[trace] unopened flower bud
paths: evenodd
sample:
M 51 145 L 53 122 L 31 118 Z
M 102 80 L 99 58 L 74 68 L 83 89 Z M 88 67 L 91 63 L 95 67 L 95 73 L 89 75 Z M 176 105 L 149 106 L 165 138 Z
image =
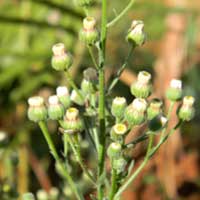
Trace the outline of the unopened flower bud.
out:
M 95 18 L 91 17 L 86 17 L 83 21 L 83 28 L 80 32 L 80 37 L 81 41 L 85 42 L 87 45 L 91 45 L 96 44 L 94 43 L 98 40 L 99 34 L 96 28 L 96 22 Z
M 77 0 L 78 5 L 86 7 L 84 6 L 91 6 L 94 2 L 96 0 Z
M 190 96 L 185 96 L 183 99 L 183 103 L 178 112 L 178 115 L 181 120 L 185 121 L 189 121 L 194 117 L 195 111 L 193 106 L 195 101 L 194 97 Z
M 69 108 L 69 107 L 71 103 L 69 92 L 67 87 L 63 86 L 59 86 L 58 88 L 57 86 L 56 93 L 57 95 L 59 100 L 62 104 L 64 107 L 65 108 Z
M 155 132 L 160 130 L 164 128 L 166 125 L 168 121 L 167 118 L 161 115 L 159 115 L 153 118 L 153 119 L 149 121 L 149 130 Z
M 114 142 L 110 144 L 107 150 L 107 155 L 108 155 L 110 159 L 117 158 L 121 155 L 122 151 L 122 147 L 120 143 L 119 143 Z
M 54 120 L 58 120 L 62 118 L 64 114 L 64 108 L 63 106 L 59 101 L 58 97 L 55 95 L 51 96 L 50 96 L 48 100 L 49 102 L 48 111 L 48 115 L 50 119 Z
M 31 193 L 26 193 L 22 195 L 22 200 L 35 200 L 35 198 L 33 194 Z
M 50 200 L 57 200 L 59 195 L 59 191 L 56 187 L 52 187 L 49 192 Z
M 92 82 L 89 81 L 85 79 L 83 79 L 81 83 L 81 90 L 82 90 L 84 94 L 89 94 L 94 93 L 95 90 L 93 85 Z
M 120 158 L 114 159 L 113 162 L 113 167 L 117 172 L 117 174 L 119 174 L 125 171 L 127 164 L 127 162 L 125 158 L 121 157 Z
M 36 195 L 38 200 L 48 200 L 48 193 L 44 190 L 41 189 L 37 191 Z
M 51 63 L 52 63 L 52 67 L 56 70 L 60 71 L 64 70 L 69 69 L 69 68 L 72 64 L 72 57 L 70 53 L 65 51 L 65 47 L 63 43 L 60 43 L 56 44 L 52 47 L 53 55 Z
M 86 68 L 88 69 L 84 70 L 83 74 L 85 80 L 86 79 L 88 81 L 92 82 L 94 85 L 98 80 L 97 71 L 93 68 L 89 67 L 91 68 Z
M 180 80 L 173 79 L 172 81 L 171 79 L 170 86 L 167 90 L 166 93 L 167 98 L 172 101 L 177 101 L 181 99 L 182 95 L 182 81 Z
M 128 123 L 130 126 L 137 125 L 141 125 L 145 120 L 145 112 L 147 108 L 147 101 L 146 103 L 145 99 L 137 98 L 131 103 L 132 104 L 128 106 L 125 111 L 125 119 Z
M 146 98 L 151 94 L 152 86 L 150 82 L 151 80 L 151 74 L 145 71 L 140 71 L 142 72 L 139 72 L 137 79 L 137 81 L 132 83 L 131 87 L 131 91 L 132 95 L 133 95 L 138 98 Z
M 44 99 L 42 97 L 36 96 L 34 97 L 32 97 L 28 99 L 29 108 L 28 109 L 28 116 L 29 120 L 36 122 L 42 121 L 47 119 L 47 110 L 44 104 Z
M 116 124 L 112 127 L 111 132 L 111 139 L 115 141 L 122 142 L 124 137 L 127 132 L 127 126 L 125 124 L 119 123 L 117 124 Z
M 79 95 L 76 90 L 72 90 L 70 97 L 71 101 L 72 101 L 77 104 L 81 106 L 84 105 L 84 101 Z M 83 93 L 80 89 L 79 91 L 82 95 L 83 96 L 85 95 Z
M 150 120 L 159 115 L 162 113 L 162 108 L 163 102 L 161 100 L 157 99 L 153 99 L 150 104 L 148 108 L 147 109 L 147 116 L 148 120 Z
M 132 23 L 132 25 L 129 31 L 127 36 L 127 40 L 135 46 L 139 46 L 143 45 L 146 39 L 146 34 L 144 32 L 144 23 L 142 21 L 138 20 L 134 20 Z
M 0 131 L 0 148 L 5 147 L 6 146 L 8 142 L 8 138 L 6 133 L 4 131 Z
M 127 103 L 125 98 L 123 97 L 118 97 L 114 98 L 114 99 L 112 103 L 111 110 L 112 115 L 115 117 L 120 119 L 123 118 L 125 109 L 127 107 Z
M 83 123 L 81 119 L 80 118 L 79 114 L 79 110 L 73 107 L 69 108 L 66 112 L 66 114 L 64 120 L 62 124 L 62 126 L 65 130 L 66 131 L 72 131 L 72 133 L 79 132 L 81 132 L 83 129 Z

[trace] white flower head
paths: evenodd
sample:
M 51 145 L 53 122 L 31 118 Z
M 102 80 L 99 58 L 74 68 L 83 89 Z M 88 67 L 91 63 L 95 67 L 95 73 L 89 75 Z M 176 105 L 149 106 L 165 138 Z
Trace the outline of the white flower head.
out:
M 110 147 L 115 150 L 121 150 L 121 144 L 120 143 L 116 143 L 114 142 L 110 144 Z
M 42 106 L 44 103 L 44 99 L 42 97 L 38 96 L 33 96 L 35 97 L 30 97 L 28 100 L 28 104 L 31 106 L 35 107 Z
M 65 45 L 62 43 L 58 43 L 54 45 L 53 45 L 52 49 L 54 56 L 61 56 L 65 55 Z
M 126 99 L 123 97 L 115 97 L 113 101 L 113 104 L 118 105 L 122 105 L 126 104 Z
M 116 134 L 119 135 L 124 135 L 126 133 L 127 129 L 126 125 L 124 124 L 120 124 L 122 123 L 114 125 L 113 129 Z
M 79 114 L 79 110 L 73 107 L 72 107 L 68 109 L 66 113 L 66 119 L 67 119 L 71 121 L 76 120 L 78 118 Z
M 83 24 L 83 28 L 86 30 L 93 30 L 94 29 L 96 25 L 96 21 L 95 18 L 91 17 L 86 17 L 85 19 L 84 17 Z
M 194 105 L 195 99 L 194 97 L 190 96 L 185 96 L 183 99 L 183 105 L 185 106 L 192 107 Z
M 49 97 L 48 100 L 49 104 L 52 105 L 58 105 L 59 103 L 59 101 L 58 96 L 54 95 L 53 95 Z
M 170 83 L 170 87 L 176 89 L 182 89 L 182 81 L 177 79 L 172 79 Z
M 137 98 L 133 100 L 132 104 L 132 108 L 138 111 L 144 112 L 147 108 L 147 103 L 145 99 L 139 98 Z
M 141 73 L 140 71 L 137 78 L 139 83 L 144 84 L 148 84 L 150 82 L 151 78 L 151 74 L 145 71 L 141 71 Z
M 0 131 L 0 142 L 5 140 L 6 138 L 7 140 L 7 136 L 5 132 L 4 131 Z
M 160 119 L 162 126 L 165 126 L 167 124 L 168 120 L 166 117 L 162 116 L 161 115 Z
M 56 93 L 58 97 L 66 96 L 69 96 L 69 92 L 67 87 L 65 86 L 59 86 L 58 88 L 57 86 Z

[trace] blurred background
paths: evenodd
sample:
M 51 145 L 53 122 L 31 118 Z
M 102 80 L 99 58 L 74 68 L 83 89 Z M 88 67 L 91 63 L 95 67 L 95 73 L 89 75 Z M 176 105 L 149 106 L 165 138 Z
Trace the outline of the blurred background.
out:
M 71 71 L 77 84 L 81 82 L 83 69 L 93 66 L 89 55 L 83 44 L 77 39 L 84 15 L 83 11 L 72 3 L 72 0 L 0 0 L 0 194 L 1 200 L 13 200 L 25 192 L 30 191 L 34 193 L 41 189 L 48 191 L 53 187 L 57 187 L 61 193 L 65 193 L 70 199 L 74 199 L 67 188 L 62 185 L 54 168 L 54 163 L 49 153 L 45 142 L 36 125 L 28 121 L 26 116 L 27 98 L 37 94 L 47 97 L 55 92 L 55 88 L 61 84 L 67 84 L 64 74 L 55 72 L 51 67 L 51 46 L 57 42 L 63 42 L 74 55 L 74 63 Z M 200 200 L 200 150 L 199 146 L 200 140 L 200 49 L 200 0 L 140 0 L 135 3 L 133 7 L 124 18 L 119 21 L 116 25 L 109 29 L 107 47 L 107 69 L 106 73 L 107 81 L 114 76 L 117 70 L 121 65 L 128 52 L 128 45 L 124 38 L 133 19 L 140 19 L 144 21 L 148 38 L 145 45 L 136 49 L 133 56 L 121 77 L 119 84 L 115 87 L 112 96 L 123 95 L 131 100 L 129 86 L 135 78 L 135 74 L 142 69 L 153 73 L 155 90 L 155 96 L 163 98 L 165 89 L 172 78 L 181 78 L 184 82 L 184 94 L 196 96 L 196 115 L 192 122 L 185 124 L 161 149 L 148 165 L 132 186 L 124 193 L 123 198 L 127 200 L 163 200 L 167 199 L 182 200 Z M 110 20 L 126 6 L 129 1 L 109 0 L 109 16 Z M 144 150 L 143 145 L 139 145 L 133 152 L 133 156 L 138 165 L 144 156 Z M 61 148 L 61 140 L 56 133 L 57 125 L 51 122 L 49 126 L 58 148 Z M 100 0 L 98 0 L 90 13 L 98 19 L 100 18 Z M 138 129 L 137 133 L 129 134 L 128 141 L 142 131 Z M 88 153 L 87 143 L 82 144 Z M 177 121 L 174 113 L 172 124 Z M 92 162 L 92 158 L 88 158 L 88 162 Z M 88 187 L 82 186 L 87 191 Z

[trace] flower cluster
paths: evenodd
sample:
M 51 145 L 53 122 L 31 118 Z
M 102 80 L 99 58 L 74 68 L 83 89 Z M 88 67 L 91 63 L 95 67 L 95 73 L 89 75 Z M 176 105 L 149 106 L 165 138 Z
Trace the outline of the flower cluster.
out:
M 149 139 L 149 146 L 146 159 L 150 158 L 160 146 L 170 135 L 166 133 L 168 122 L 170 120 L 171 108 L 165 115 L 164 108 L 164 102 L 157 98 L 150 98 L 153 91 L 152 77 L 150 73 L 146 71 L 139 72 L 137 79 L 130 85 L 130 91 L 132 95 L 132 99 L 127 99 L 124 97 L 115 97 L 113 100 L 109 95 L 105 96 L 106 91 L 104 81 L 104 53 L 103 41 L 99 41 L 99 33 L 97 27 L 96 19 L 88 15 L 83 21 L 83 26 L 79 35 L 81 40 L 85 43 L 89 50 L 92 45 L 97 47 L 99 51 L 99 62 L 94 62 L 95 68 L 88 68 L 83 73 L 83 80 L 78 88 L 70 76 L 69 68 L 73 65 L 73 58 L 70 52 L 66 51 L 64 44 L 60 43 L 54 45 L 52 49 L 53 53 L 52 60 L 52 66 L 55 70 L 65 72 L 70 86 L 73 87 L 71 91 L 65 86 L 60 86 L 56 88 L 56 93 L 48 98 L 48 102 L 39 96 L 32 97 L 28 99 L 29 108 L 28 109 L 28 118 L 32 121 L 38 123 L 46 139 L 54 157 L 58 168 L 64 174 L 71 186 L 71 187 L 78 199 L 83 199 L 79 195 L 64 165 L 56 152 L 56 148 L 53 145 L 48 134 L 47 128 L 44 123 L 49 119 L 58 121 L 64 136 L 64 153 L 68 143 L 84 173 L 92 184 L 96 186 L 96 182 L 101 185 L 101 180 L 104 175 L 104 161 L 106 152 L 111 164 L 112 172 L 112 184 L 115 184 L 116 191 L 111 191 L 109 200 L 113 200 L 113 197 L 121 185 L 122 181 L 128 176 L 128 168 L 132 166 L 127 153 L 130 145 L 125 142 L 126 137 L 133 128 L 137 126 L 146 125 L 145 133 L 137 139 L 130 143 L 134 145 L 143 140 Z M 192 120 L 194 114 L 194 98 L 190 96 L 183 97 L 182 80 L 172 79 L 166 92 L 166 97 L 172 106 L 183 98 L 182 103 L 176 112 L 180 122 Z M 78 133 L 87 133 L 95 147 L 98 155 L 98 173 L 97 181 L 90 172 L 86 168 L 81 157 L 80 146 L 79 144 L 81 139 Z M 131 47 L 141 46 L 146 41 L 146 35 L 144 32 L 144 26 L 143 22 L 134 20 L 126 37 Z M 153 142 L 153 136 L 162 131 L 161 138 L 157 146 L 151 149 Z M 86 7 L 92 4 L 94 0 L 77 0 L 79 5 Z M 121 68 L 119 76 L 123 69 L 126 65 L 125 63 Z M 109 98 L 107 102 L 106 96 Z

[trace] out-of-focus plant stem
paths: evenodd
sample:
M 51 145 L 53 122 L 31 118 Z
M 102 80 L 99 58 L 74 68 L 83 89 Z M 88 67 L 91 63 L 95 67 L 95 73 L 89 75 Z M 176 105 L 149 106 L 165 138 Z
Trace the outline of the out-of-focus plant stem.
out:
M 120 14 L 118 14 L 116 18 L 115 18 L 110 22 L 107 24 L 107 28 L 108 28 L 116 24 L 128 11 L 133 5 L 135 1 L 136 0 L 131 0 L 127 6 L 122 10 Z
M 46 141 L 53 156 L 61 171 L 61 172 L 68 182 L 77 199 L 80 200 L 84 200 L 84 198 L 80 192 L 79 192 L 77 187 L 74 182 L 72 178 L 65 167 L 60 159 L 53 142 L 48 131 L 48 129 L 46 123 L 43 121 L 41 121 L 38 123 L 41 130 L 44 136 Z
M 105 74 L 104 69 L 105 63 L 106 45 L 107 29 L 106 24 L 107 26 L 107 0 L 102 0 L 102 9 L 101 28 L 100 48 L 99 51 L 99 103 L 98 107 L 99 127 L 99 138 L 100 144 L 99 142 L 98 157 L 98 183 L 97 194 L 98 200 L 102 200 L 103 198 L 103 185 L 102 176 L 105 172 L 104 161 L 105 163 L 105 150 L 106 136 L 105 117 Z

